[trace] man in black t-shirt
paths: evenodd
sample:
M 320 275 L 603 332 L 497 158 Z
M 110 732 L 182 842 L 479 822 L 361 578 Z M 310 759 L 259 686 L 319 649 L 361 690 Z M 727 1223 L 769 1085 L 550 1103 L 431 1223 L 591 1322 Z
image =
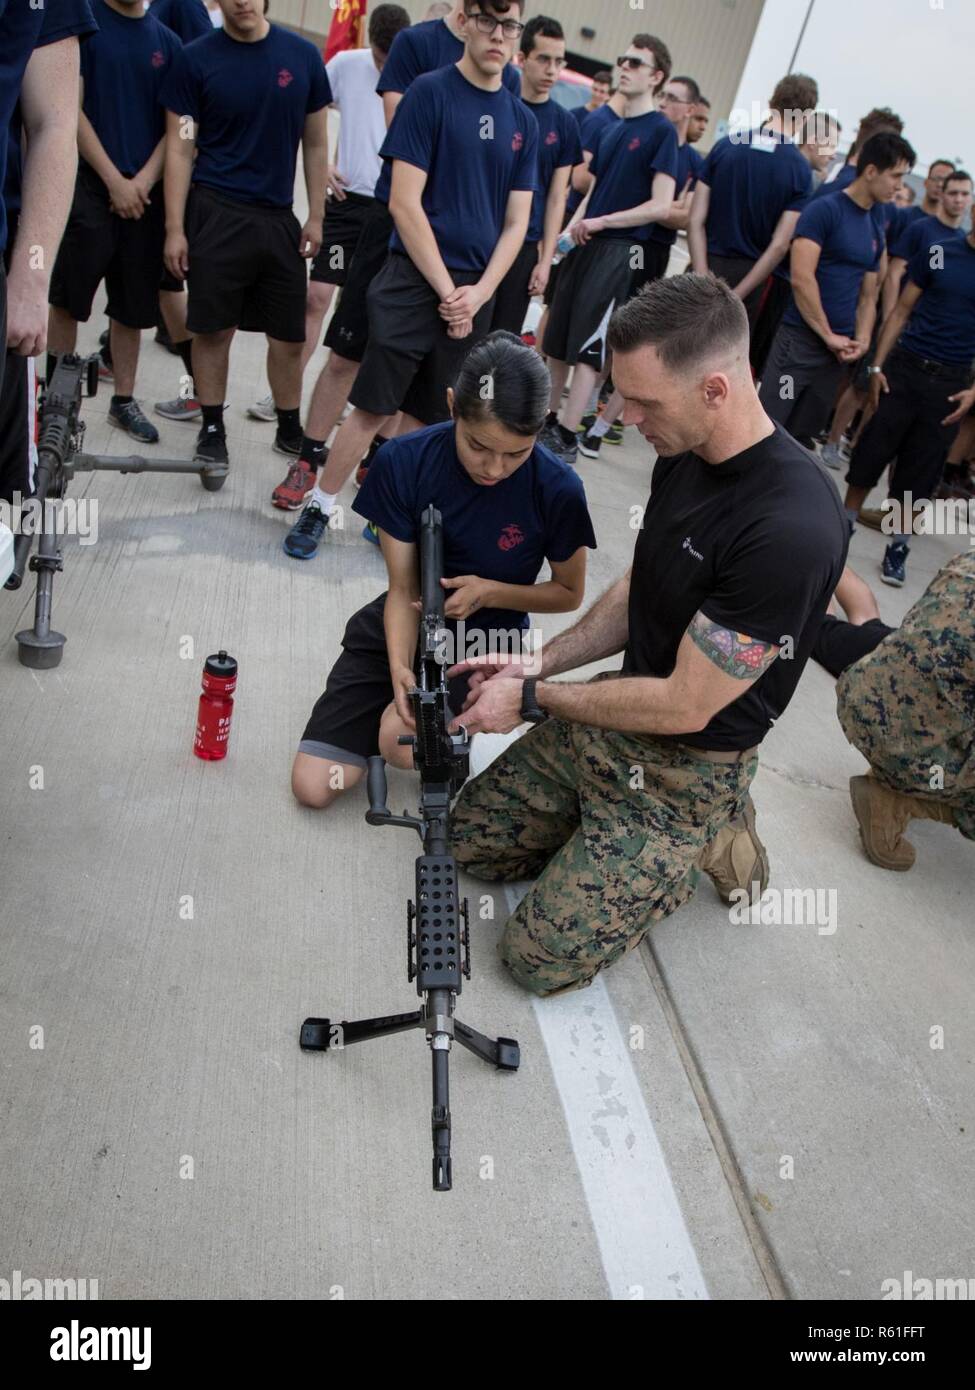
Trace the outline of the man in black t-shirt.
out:
M 764 414 L 750 377 L 747 313 L 739 297 L 720 279 L 692 274 L 655 281 L 616 313 L 609 328 L 615 382 L 626 399 L 624 422 L 634 424 L 660 454 L 631 569 L 572 627 L 545 645 L 539 678 L 526 680 L 524 666 L 499 657 L 454 666 L 447 675 L 475 669 L 461 721 L 469 731 L 510 732 L 526 719 L 539 724 L 463 788 L 452 818 L 452 850 L 471 874 L 491 880 L 539 879 L 507 924 L 500 947 L 503 961 L 522 986 L 543 995 L 583 986 L 692 895 L 702 866 L 729 892 L 737 877 L 729 843 L 716 863 L 714 843 L 729 823 L 743 816 L 755 866 L 743 882 L 764 878 L 764 852 L 755 837 L 749 794 L 759 745 L 792 696 L 844 566 L 849 534 L 835 488 L 821 465 Z M 587 682 L 550 679 L 623 652 L 623 668 Z

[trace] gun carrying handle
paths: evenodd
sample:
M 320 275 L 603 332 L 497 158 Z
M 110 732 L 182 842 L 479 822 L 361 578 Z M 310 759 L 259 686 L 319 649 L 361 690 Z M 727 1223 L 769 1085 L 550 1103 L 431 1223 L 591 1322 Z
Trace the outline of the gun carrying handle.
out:
M 385 769 L 385 761 L 382 756 L 374 755 L 367 760 L 367 790 L 370 812 L 379 815 L 388 815 L 387 800 L 387 783 Z

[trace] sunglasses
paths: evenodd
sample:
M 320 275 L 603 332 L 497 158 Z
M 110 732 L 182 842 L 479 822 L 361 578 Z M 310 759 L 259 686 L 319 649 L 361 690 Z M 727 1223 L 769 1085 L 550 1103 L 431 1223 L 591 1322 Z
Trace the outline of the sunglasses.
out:
M 620 55 L 616 61 L 616 66 L 628 68 L 634 72 L 645 66 L 651 69 L 654 65 L 647 61 L 638 57 L 626 55 Z

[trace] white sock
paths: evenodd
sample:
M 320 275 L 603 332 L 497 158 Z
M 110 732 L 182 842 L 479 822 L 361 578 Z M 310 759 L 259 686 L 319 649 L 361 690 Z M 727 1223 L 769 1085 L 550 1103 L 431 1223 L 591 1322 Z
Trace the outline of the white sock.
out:
M 335 494 L 328 494 L 324 492 L 316 485 L 307 498 L 306 505 L 314 504 L 320 508 L 324 515 L 329 516 L 334 508 L 337 497 Z
M 605 413 L 597 417 L 589 432 L 595 437 L 600 438 L 606 435 L 612 427 L 614 422 L 608 419 Z

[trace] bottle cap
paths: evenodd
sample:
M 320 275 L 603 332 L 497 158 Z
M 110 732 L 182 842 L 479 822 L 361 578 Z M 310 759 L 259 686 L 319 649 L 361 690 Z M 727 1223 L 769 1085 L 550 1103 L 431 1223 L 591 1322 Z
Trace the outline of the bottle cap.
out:
M 224 650 L 220 652 L 207 658 L 204 669 L 207 674 L 226 679 L 237 676 L 238 662 Z

